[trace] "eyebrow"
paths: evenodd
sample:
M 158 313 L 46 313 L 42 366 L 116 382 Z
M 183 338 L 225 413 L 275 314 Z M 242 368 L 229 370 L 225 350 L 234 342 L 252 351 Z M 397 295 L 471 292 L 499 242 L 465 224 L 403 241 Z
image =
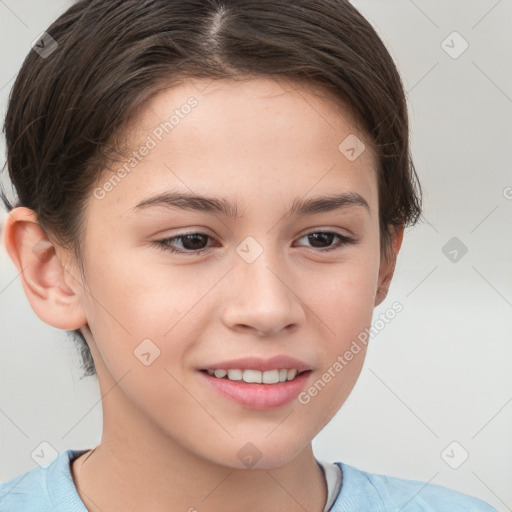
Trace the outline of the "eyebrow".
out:
M 204 196 L 180 192 L 166 192 L 144 200 L 131 209 L 138 210 L 156 206 L 161 206 L 181 209 L 183 210 L 219 214 L 234 219 L 240 218 L 238 203 L 234 203 L 225 198 L 220 197 Z M 370 214 L 370 208 L 366 199 L 356 192 L 344 192 L 344 193 L 315 197 L 308 199 L 296 198 L 286 215 L 304 216 L 341 210 L 353 207 L 363 207 Z

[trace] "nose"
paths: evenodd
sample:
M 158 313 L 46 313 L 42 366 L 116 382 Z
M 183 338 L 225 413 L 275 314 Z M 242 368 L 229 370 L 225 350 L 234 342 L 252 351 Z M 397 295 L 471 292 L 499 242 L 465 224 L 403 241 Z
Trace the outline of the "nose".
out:
M 248 332 L 252 331 L 259 336 L 273 336 L 285 330 L 291 331 L 304 322 L 305 312 L 297 283 L 300 276 L 295 275 L 287 268 L 285 263 L 277 257 L 272 256 L 269 251 L 264 250 L 262 254 L 252 263 L 248 263 L 242 258 L 235 258 L 235 267 L 232 271 L 225 306 L 223 310 L 223 320 L 226 326 L 233 330 Z

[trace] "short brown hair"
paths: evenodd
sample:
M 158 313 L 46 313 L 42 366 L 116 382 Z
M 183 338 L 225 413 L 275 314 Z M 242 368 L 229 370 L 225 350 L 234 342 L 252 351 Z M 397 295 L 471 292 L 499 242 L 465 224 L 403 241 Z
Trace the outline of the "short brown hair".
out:
M 247 75 L 261 75 L 304 80 L 329 88 L 352 112 L 373 143 L 379 160 L 378 176 L 380 231 L 382 255 L 389 255 L 391 236 L 389 228 L 416 223 L 421 214 L 421 189 L 410 154 L 408 118 L 404 89 L 394 62 L 372 26 L 347 0 L 118 0 L 78 0 L 45 31 L 58 43 L 53 52 L 44 58 L 32 49 L 26 57 L 12 89 L 5 121 L 8 172 L 19 198 L 13 206 L 2 189 L 1 194 L 5 207 L 24 206 L 35 211 L 42 228 L 61 245 L 73 250 L 81 269 L 85 202 L 113 153 L 121 149 L 112 143 L 149 98 L 187 77 L 204 78 L 230 78 Z M 88 346 L 80 330 L 71 331 L 80 346 L 84 375 L 94 375 L 96 371 Z

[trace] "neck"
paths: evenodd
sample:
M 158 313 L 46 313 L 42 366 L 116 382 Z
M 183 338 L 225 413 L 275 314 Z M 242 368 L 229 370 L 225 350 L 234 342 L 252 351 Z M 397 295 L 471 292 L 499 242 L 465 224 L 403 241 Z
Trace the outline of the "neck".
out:
M 327 499 L 327 491 L 322 469 L 317 464 L 310 444 L 284 465 L 265 469 L 239 469 L 220 464 L 194 453 L 193 447 L 185 447 L 169 437 L 141 414 L 122 419 L 117 410 L 114 415 L 104 403 L 103 412 L 104 428 L 101 443 L 93 450 L 85 453 L 73 461 L 71 468 L 74 481 L 79 495 L 88 511 L 115 510 L 150 510 L 156 512 L 186 511 L 191 512 L 221 512 L 241 510 L 275 512 L 285 510 L 289 512 L 309 511 L 322 512 Z
M 326 486 L 322 471 L 316 462 L 310 446 L 282 467 L 267 469 L 238 469 L 217 465 L 209 461 L 199 460 L 193 454 L 188 457 L 169 449 L 159 449 L 148 450 L 148 446 L 140 442 L 135 446 L 121 448 L 119 443 L 110 443 L 104 439 L 94 450 L 85 453 L 73 461 L 72 468 L 73 477 L 80 497 L 90 512 L 101 510 L 151 510 L 157 512 L 181 511 L 198 512 L 205 510 L 212 512 L 225 512 L 230 510 L 265 511 L 269 512 L 286 510 L 291 512 L 307 510 L 321 512 L 327 499 Z
M 327 489 L 323 472 L 315 460 L 310 441 L 283 464 L 271 461 L 282 461 L 278 442 L 275 446 L 273 455 L 267 457 L 266 467 L 239 468 L 204 454 L 204 438 L 197 444 L 203 447 L 201 452 L 192 442 L 176 439 L 154 422 L 148 414 L 125 395 L 104 366 L 91 336 L 89 342 L 95 360 L 102 399 L 103 429 L 101 442 L 94 450 L 84 453 L 72 462 L 71 470 L 77 492 L 89 512 L 98 512 L 112 510 L 166 512 L 204 512 L 255 511 L 275 512 L 285 510 L 289 512 L 322 512 L 327 499 Z M 176 404 L 177 411 L 191 403 Z M 207 428 L 198 432 L 208 433 Z M 266 447 L 273 446 L 266 440 Z

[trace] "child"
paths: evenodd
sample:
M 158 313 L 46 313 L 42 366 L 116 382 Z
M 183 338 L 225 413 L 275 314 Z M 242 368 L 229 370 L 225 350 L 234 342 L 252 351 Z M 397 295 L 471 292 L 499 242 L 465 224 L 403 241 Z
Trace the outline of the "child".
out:
M 359 376 L 367 345 L 354 343 L 371 323 L 373 308 L 386 298 L 406 225 L 413 225 L 421 215 L 420 189 L 409 153 L 408 122 L 403 88 L 393 61 L 369 23 L 344 0 L 258 0 L 80 0 L 52 24 L 30 52 L 13 87 L 5 125 L 9 174 L 19 197 L 15 208 L 3 197 L 10 214 L 2 234 L 6 249 L 20 272 L 25 293 L 38 317 L 53 327 L 73 332 L 83 351 L 85 374 L 97 376 L 101 392 L 104 424 L 101 443 L 91 450 L 66 450 L 47 468 L 39 467 L 0 485 L 0 511 L 101 511 L 126 510 L 177 511 L 493 511 L 485 502 L 436 485 L 367 473 L 346 464 L 317 462 L 310 443 L 346 400 Z

